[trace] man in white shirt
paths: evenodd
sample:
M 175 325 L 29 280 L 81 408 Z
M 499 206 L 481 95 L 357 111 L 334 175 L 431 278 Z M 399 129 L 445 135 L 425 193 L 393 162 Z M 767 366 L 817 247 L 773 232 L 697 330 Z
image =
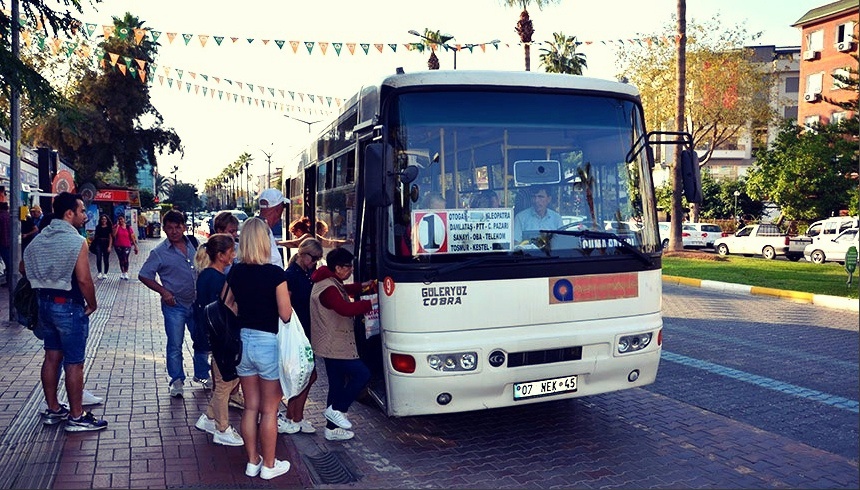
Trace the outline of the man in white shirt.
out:
M 523 231 L 552 230 L 559 229 L 562 225 L 562 220 L 560 215 L 555 211 L 549 208 L 552 198 L 548 189 L 543 186 L 538 186 L 533 188 L 532 203 L 532 207 L 518 213 L 514 219 L 514 238 L 516 242 L 523 241 Z
M 265 221 L 269 227 L 269 236 L 271 244 L 271 263 L 280 266 L 283 270 L 284 266 L 283 259 L 279 251 L 272 229 L 282 217 L 285 207 L 290 201 L 277 189 L 269 188 L 260 193 L 258 198 L 259 212 L 259 217 Z

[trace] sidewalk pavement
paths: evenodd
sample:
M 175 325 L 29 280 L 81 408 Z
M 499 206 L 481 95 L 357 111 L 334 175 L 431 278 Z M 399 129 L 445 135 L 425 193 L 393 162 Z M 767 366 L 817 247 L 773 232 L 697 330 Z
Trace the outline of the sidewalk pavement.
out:
M 120 280 L 116 256 L 112 256 L 109 278 L 97 282 L 98 308 L 91 318 L 85 365 L 85 387 L 105 399 L 104 404 L 86 408 L 109 422 L 108 429 L 97 432 L 67 434 L 62 425 L 42 426 L 36 409 L 43 398 L 39 374 L 43 358 L 42 342 L 15 321 L 9 322 L 9 297 L 7 289 L 0 289 L 0 454 L 0 488 L 149 488 L 194 487 L 236 488 L 313 487 L 312 480 L 289 435 L 279 435 L 276 456 L 291 462 L 293 466 L 287 474 L 268 481 L 245 476 L 246 455 L 243 447 L 230 447 L 213 444 L 210 434 L 197 430 L 194 425 L 200 414 L 205 411 L 211 393 L 192 381 L 190 337 L 186 335 L 184 359 L 187 376 L 184 398 L 170 398 L 165 359 L 166 340 L 158 295 L 136 280 L 138 271 L 150 251 L 161 239 L 148 239 L 140 242 L 140 254 L 131 256 L 130 280 Z M 322 414 L 308 412 L 307 418 L 319 429 L 315 436 L 322 438 Z M 242 411 L 230 408 L 230 422 L 238 429 Z M 65 390 L 61 381 L 61 399 L 65 399 Z M 92 260 L 91 267 L 95 278 L 95 264 Z
M 42 342 L 15 321 L 9 322 L 9 290 L 0 288 L 0 462 L 0 488 L 163 488 L 172 487 L 253 488 L 268 487 L 313 488 L 314 481 L 291 436 L 279 435 L 276 455 L 293 463 L 289 473 L 269 481 L 244 476 L 245 449 L 215 445 L 209 435 L 194 428 L 194 424 L 207 405 L 210 393 L 187 380 L 184 399 L 169 398 L 165 360 L 165 338 L 158 296 L 136 280 L 138 270 L 150 251 L 160 240 L 148 239 L 141 242 L 140 255 L 131 257 L 131 281 L 120 280 L 116 258 L 112 257 L 110 278 L 97 282 L 98 310 L 92 315 L 85 367 L 85 387 L 106 400 L 103 405 L 87 408 L 110 423 L 102 432 L 66 434 L 60 426 L 42 426 L 36 410 L 43 397 L 39 376 L 43 357 Z M 664 275 L 664 282 L 742 293 L 768 295 L 857 311 L 858 301 L 692 279 Z M 319 430 L 301 443 L 327 446 L 322 438 L 323 419 L 319 399 L 326 381 L 321 374 L 306 408 L 306 416 Z M 191 339 L 186 336 L 184 355 L 186 372 L 191 379 Z M 241 412 L 231 408 L 231 423 L 238 428 Z M 60 398 L 65 398 L 62 382 Z

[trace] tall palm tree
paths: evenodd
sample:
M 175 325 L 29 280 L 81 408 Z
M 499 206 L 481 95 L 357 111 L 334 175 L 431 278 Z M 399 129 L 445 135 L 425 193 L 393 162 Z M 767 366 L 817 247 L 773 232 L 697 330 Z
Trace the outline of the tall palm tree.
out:
M 556 3 L 561 0 L 503 0 L 508 7 L 522 7 L 519 20 L 516 25 L 515 30 L 519 36 L 524 47 L 525 65 L 525 70 L 530 72 L 530 50 L 532 39 L 534 32 L 533 24 L 526 8 L 533 3 L 541 10 L 543 6 L 552 3 Z
M 445 43 L 455 38 L 452 36 L 447 34 L 443 34 L 438 30 L 435 31 L 425 28 L 421 43 L 416 43 L 420 46 L 424 46 L 431 50 L 431 54 L 428 60 L 428 70 L 436 70 L 440 69 L 440 64 L 435 52 L 436 49 L 446 45 Z
M 172 186 L 172 182 L 165 176 L 159 173 L 154 174 L 155 180 L 155 194 L 159 199 L 163 199 L 167 197 L 171 192 Z
M 541 49 L 540 61 L 547 73 L 558 73 L 565 74 L 582 75 L 583 68 L 587 68 L 586 54 L 576 52 L 577 41 L 575 36 L 566 37 L 562 32 L 557 32 L 553 34 L 555 40 L 547 42 L 550 47 Z

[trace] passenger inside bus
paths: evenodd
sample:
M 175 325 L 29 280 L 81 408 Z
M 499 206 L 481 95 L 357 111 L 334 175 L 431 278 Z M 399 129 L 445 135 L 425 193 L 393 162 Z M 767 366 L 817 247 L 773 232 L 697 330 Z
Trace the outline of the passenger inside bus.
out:
M 474 209 L 483 208 L 497 208 L 501 207 L 500 199 L 495 191 L 491 189 L 486 189 L 473 195 L 469 206 Z
M 557 212 L 550 208 L 552 200 L 552 195 L 549 189 L 544 186 L 536 186 L 532 188 L 532 206 L 516 214 L 514 221 L 514 240 L 518 242 L 524 239 L 533 238 L 538 235 L 538 230 L 554 230 L 562 227 L 562 218 Z

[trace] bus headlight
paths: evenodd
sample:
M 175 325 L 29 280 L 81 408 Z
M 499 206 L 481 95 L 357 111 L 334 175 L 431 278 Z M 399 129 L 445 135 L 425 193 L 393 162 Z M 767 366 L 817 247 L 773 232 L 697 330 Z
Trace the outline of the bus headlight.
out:
M 426 358 L 428 365 L 431 369 L 442 372 L 461 371 L 474 371 L 477 367 L 477 352 L 459 352 L 457 353 L 436 353 L 428 355 Z
M 617 352 L 621 354 L 635 352 L 643 349 L 649 345 L 652 339 L 653 334 L 649 332 L 650 333 L 645 333 L 623 336 L 619 338 L 617 345 Z

